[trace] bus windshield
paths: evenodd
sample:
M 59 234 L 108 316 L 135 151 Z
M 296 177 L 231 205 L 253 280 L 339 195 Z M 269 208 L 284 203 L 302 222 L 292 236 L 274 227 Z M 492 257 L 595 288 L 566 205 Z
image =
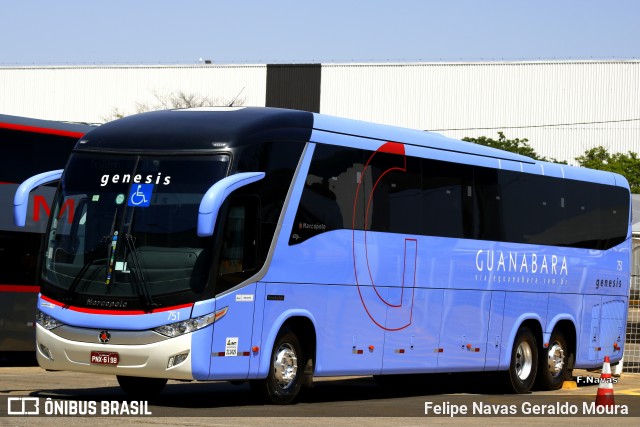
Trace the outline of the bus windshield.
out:
M 197 300 L 205 289 L 211 264 L 210 240 L 196 236 L 198 208 L 204 194 L 213 184 L 227 175 L 230 157 L 223 155 L 195 156 L 123 156 L 81 153 L 75 153 L 70 158 L 51 212 L 52 222 L 48 238 L 43 271 L 43 293 L 54 294 L 68 304 L 90 307 L 113 308 L 141 308 L 145 310 Z

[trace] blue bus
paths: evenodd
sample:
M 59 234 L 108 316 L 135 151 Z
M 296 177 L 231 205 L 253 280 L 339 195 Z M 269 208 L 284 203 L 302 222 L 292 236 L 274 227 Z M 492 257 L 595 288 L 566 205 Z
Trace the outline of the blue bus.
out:
M 25 228 L 16 228 L 13 219 L 13 196 L 20 183 L 34 174 L 50 168 L 63 168 L 76 143 L 84 134 L 95 127 L 83 124 L 59 122 L 0 114 L 0 145 L 2 152 L 0 159 L 0 352 L 5 355 L 9 352 L 35 352 L 35 307 L 39 290 L 36 269 L 37 261 L 41 248 L 42 236 L 47 224 L 50 207 L 55 191 L 54 186 L 43 186 L 32 193 Z
M 115 375 L 125 392 L 138 396 L 160 393 L 168 379 L 247 381 L 273 404 L 291 403 L 312 377 L 494 371 L 514 393 L 527 393 L 535 384 L 542 389 L 558 389 L 575 368 L 601 367 L 605 355 L 616 363 L 623 355 L 630 272 L 630 193 L 627 181 L 619 175 L 534 160 L 530 158 L 428 133 L 298 111 L 266 108 L 199 108 L 146 113 L 111 122 L 91 131 L 78 142 L 64 170 L 46 172 L 25 181 L 16 194 L 15 218 L 22 223 L 28 193 L 40 184 L 61 179 L 54 202 L 41 265 L 36 335 L 38 364 L 45 369 Z

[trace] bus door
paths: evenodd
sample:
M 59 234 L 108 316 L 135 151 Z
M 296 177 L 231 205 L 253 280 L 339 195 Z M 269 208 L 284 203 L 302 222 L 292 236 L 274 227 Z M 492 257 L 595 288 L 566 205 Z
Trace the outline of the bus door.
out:
M 252 358 L 252 338 L 256 297 L 256 283 L 237 288 L 237 286 L 256 272 L 257 264 L 259 231 L 258 220 L 258 210 L 259 202 L 256 197 L 231 197 L 222 230 L 215 243 L 217 250 L 215 278 L 216 285 L 216 311 L 221 317 L 214 325 L 210 370 L 210 379 L 247 379 Z
M 227 311 L 214 325 L 210 370 L 210 379 L 244 379 L 248 377 L 252 355 L 251 351 L 255 301 L 256 284 L 251 284 L 235 292 L 229 293 L 216 299 L 216 312 L 220 314 L 222 309 Z

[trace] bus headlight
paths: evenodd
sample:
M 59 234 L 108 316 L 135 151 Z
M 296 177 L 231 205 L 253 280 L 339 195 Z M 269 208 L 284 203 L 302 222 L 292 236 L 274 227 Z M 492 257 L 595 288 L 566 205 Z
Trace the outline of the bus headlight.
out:
M 50 330 L 58 327 L 64 324 L 54 318 L 46 314 L 39 310 L 36 310 L 36 322 L 44 328 Z
M 213 323 L 218 320 L 226 314 L 228 307 L 209 314 L 195 318 L 166 325 L 161 326 L 153 329 L 154 331 L 171 338 L 190 333 L 203 328 Z

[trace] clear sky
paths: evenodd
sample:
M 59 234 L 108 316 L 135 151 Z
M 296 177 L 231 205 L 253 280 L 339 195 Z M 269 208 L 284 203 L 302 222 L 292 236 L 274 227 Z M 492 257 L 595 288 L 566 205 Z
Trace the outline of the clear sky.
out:
M 196 63 L 200 57 L 219 63 L 383 62 L 388 61 L 441 61 L 572 59 L 640 59 L 640 0 L 364 0 L 108 0 L 100 2 L 88 0 L 5 0 L 0 3 L 0 65 L 115 64 L 140 64 Z

